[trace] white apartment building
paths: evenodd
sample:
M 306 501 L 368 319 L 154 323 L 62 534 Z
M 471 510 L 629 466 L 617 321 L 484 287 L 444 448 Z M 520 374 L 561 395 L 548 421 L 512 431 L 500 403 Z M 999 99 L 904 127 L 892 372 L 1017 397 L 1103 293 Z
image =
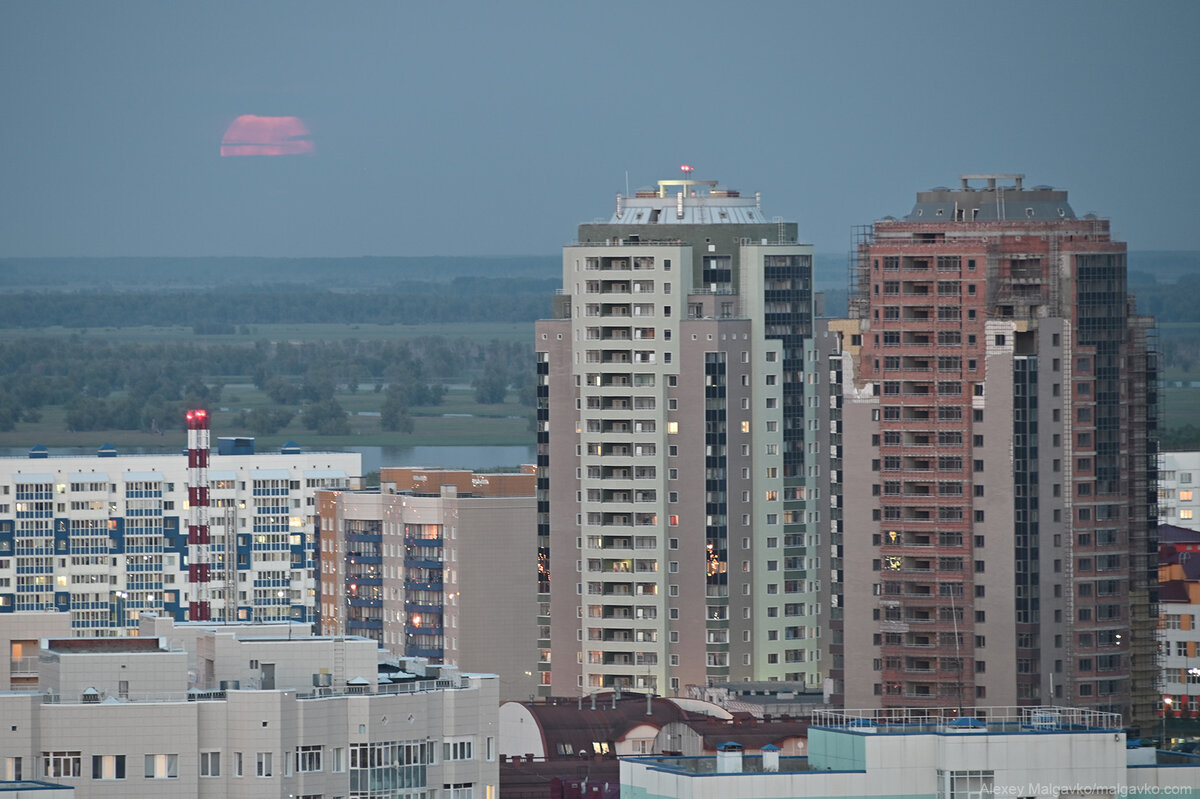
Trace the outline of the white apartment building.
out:
M 299 636 L 292 625 L 172 625 L 168 620 L 145 617 L 139 637 L 48 639 L 41 646 L 38 690 L 0 693 L 0 777 L 12 780 L 42 779 L 75 788 L 75 797 L 290 797 L 364 799 L 494 799 L 497 792 L 498 679 L 493 675 L 468 675 L 418 659 L 381 661 L 373 640 Z
M 1164 452 L 1159 455 L 1158 505 L 1159 523 L 1200 530 L 1200 451 L 1185 452 Z
M 629 799 L 798 799 L 836 796 L 851 799 L 995 799 L 1005 797 L 1032 799 L 1073 799 L 1085 797 L 1175 796 L 1187 799 L 1200 796 L 1200 757 L 1140 748 L 1128 749 L 1120 715 L 1066 707 L 974 708 L 975 717 L 959 716 L 957 707 L 880 714 L 876 711 L 825 711 L 815 714 L 808 735 L 808 757 L 783 757 L 765 749 L 761 757 L 745 757 L 734 730 L 715 757 L 649 757 L 621 760 L 621 797 Z
M 291 443 L 275 453 L 255 453 L 253 439 L 221 439 L 212 452 L 208 467 L 211 579 L 201 598 L 188 581 L 188 460 L 186 454 L 122 455 L 106 446 L 94 456 L 48 456 L 44 448 L 35 447 L 27 458 L 0 458 L 0 613 L 56 609 L 69 614 L 76 635 L 133 635 L 143 612 L 186 618 L 189 600 L 209 600 L 213 619 L 313 621 L 315 604 L 315 494 L 319 489 L 358 487 L 361 475 L 360 453 L 311 453 Z

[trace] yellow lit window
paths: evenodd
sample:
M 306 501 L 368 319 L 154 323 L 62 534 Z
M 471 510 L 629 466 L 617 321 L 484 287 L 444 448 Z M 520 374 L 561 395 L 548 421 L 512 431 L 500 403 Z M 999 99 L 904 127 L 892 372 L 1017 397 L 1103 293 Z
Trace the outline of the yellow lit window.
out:
M 750 423 L 747 419 L 741 422 L 741 433 L 750 433 Z
M 678 422 L 673 421 L 667 423 L 667 430 L 668 434 L 678 434 Z
M 1193 517 L 1193 509 L 1180 509 L 1180 518 L 1186 520 L 1191 520 Z

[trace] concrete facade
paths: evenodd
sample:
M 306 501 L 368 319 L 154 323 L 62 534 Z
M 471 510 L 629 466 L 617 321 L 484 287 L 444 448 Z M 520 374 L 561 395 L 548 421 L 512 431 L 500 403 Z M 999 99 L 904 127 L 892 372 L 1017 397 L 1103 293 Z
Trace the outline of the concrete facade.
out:
M 59 610 L 69 614 L 72 629 L 79 635 L 128 635 L 136 632 L 141 614 L 169 615 L 182 620 L 197 592 L 188 581 L 188 458 L 183 454 L 121 456 L 106 448 L 94 456 L 49 457 L 36 448 L 29 458 L 0 458 L 0 614 L 24 611 Z M 315 604 L 315 492 L 322 487 L 356 488 L 362 473 L 359 453 L 310 453 L 291 448 L 284 452 L 253 454 L 253 440 L 239 439 L 238 454 L 212 453 L 209 463 L 212 580 L 207 591 L 214 618 L 234 620 L 287 619 L 312 623 Z
M 1162 704 L 1159 712 L 1167 719 L 1200 719 L 1200 531 L 1164 524 L 1159 527 L 1159 542 L 1158 573 L 1160 588 L 1160 644 L 1162 659 Z
M 993 708 L 984 719 L 964 719 L 957 722 L 909 720 L 874 721 L 851 715 L 828 714 L 824 723 L 810 727 L 808 757 L 781 757 L 779 752 L 749 758 L 735 744 L 713 757 L 626 758 L 621 767 L 622 799 L 768 799 L 834 797 L 892 799 L 945 799 L 1002 796 L 1054 799 L 1082 796 L 1170 795 L 1200 797 L 1200 758 L 1138 749 L 1128 751 L 1119 715 L 1076 718 L 1072 708 Z
M 1200 452 L 1162 452 L 1159 457 L 1158 503 L 1159 522 L 1200 531 Z
M 543 695 L 569 696 L 611 689 L 634 689 L 676 696 L 690 686 L 750 678 L 820 685 L 819 559 L 810 494 L 819 479 L 807 448 L 807 403 L 815 394 L 805 376 L 812 329 L 812 247 L 798 242 L 796 224 L 768 220 L 757 201 L 707 182 L 687 180 L 619 199 L 610 222 L 580 225 L 578 243 L 563 249 L 563 293 L 555 300 L 555 318 L 538 322 L 538 545 L 542 564 L 538 646 L 552 656 L 539 663 Z
M 538 652 L 536 642 L 538 563 L 534 546 L 535 510 L 533 469 L 521 474 L 474 474 L 470 472 L 404 468 L 382 470 L 380 492 L 321 492 L 319 496 L 320 531 L 320 624 L 326 635 L 349 634 L 372 638 L 394 654 L 425 657 L 469 670 L 499 673 L 503 699 L 526 698 L 536 692 Z
M 492 675 L 465 675 L 450 667 L 435 667 L 415 659 L 379 664 L 375 642 L 363 639 L 291 638 L 264 637 L 261 625 L 202 626 L 178 637 L 198 644 L 195 654 L 172 648 L 169 638 L 73 639 L 49 642 L 42 652 L 39 691 L 0 693 L 0 761 L 7 773 L 42 778 L 73 787 L 77 797 L 247 797 L 340 796 L 355 799 L 413 799 L 417 797 L 495 797 L 497 789 L 498 680 Z M 203 661 L 215 656 L 213 666 L 189 677 L 186 666 L 190 656 Z M 224 675 L 245 674 L 246 663 L 255 673 L 238 680 L 216 680 Z M 275 688 L 248 688 L 248 683 L 261 685 L 270 674 Z

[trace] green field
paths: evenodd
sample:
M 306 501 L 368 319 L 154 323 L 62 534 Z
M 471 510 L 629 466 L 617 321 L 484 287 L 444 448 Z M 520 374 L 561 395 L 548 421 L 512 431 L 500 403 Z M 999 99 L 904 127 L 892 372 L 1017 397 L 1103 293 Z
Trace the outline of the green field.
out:
M 504 404 L 484 405 L 476 403 L 472 389 L 460 386 L 450 388 L 442 405 L 411 408 L 415 428 L 412 434 L 382 431 L 379 416 L 359 416 L 359 412 L 378 412 L 383 396 L 368 390 L 355 393 L 339 392 L 334 397 L 349 412 L 350 436 L 322 436 L 305 428 L 299 414 L 277 434 L 257 437 L 260 447 L 271 448 L 293 439 L 309 449 L 335 449 L 350 446 L 491 445 L 532 445 L 535 436 L 529 428 L 530 409 L 518 405 L 515 393 L 510 392 Z M 71 432 L 66 429 L 64 408 L 52 406 L 44 409 L 41 420 L 35 423 L 19 423 L 14 431 L 0 433 L 0 447 L 23 448 L 38 444 L 50 447 L 79 446 L 90 447 L 109 442 L 119 447 L 157 447 L 184 446 L 185 436 L 182 421 L 173 429 L 164 420 L 158 423 L 164 434 L 122 430 Z M 252 431 L 235 426 L 234 419 L 240 410 L 279 407 L 251 385 L 226 386 L 220 405 L 210 408 L 212 436 L 254 436 Z
M 515 391 L 510 391 L 502 404 L 477 404 L 469 375 L 438 375 L 433 379 L 445 383 L 448 390 L 441 405 L 409 408 L 415 426 L 413 433 L 383 432 L 378 414 L 385 397 L 373 384 L 362 383 L 354 393 L 342 385 L 334 396 L 349 415 L 349 436 L 322 436 L 304 427 L 299 405 L 286 407 L 297 412 L 291 423 L 276 434 L 255 436 L 266 449 L 292 439 L 311 449 L 333 449 L 349 446 L 489 445 L 531 445 L 535 439 L 530 424 L 533 408 L 524 406 Z M 134 342 L 184 341 L 202 343 L 251 343 L 262 340 L 296 342 L 393 339 L 409 340 L 424 337 L 468 338 L 476 341 L 533 342 L 533 324 L 476 323 L 415 326 L 314 324 L 256 325 L 238 335 L 194 335 L 190 327 L 95 328 L 80 330 L 57 327 L 32 330 L 0 330 L 0 340 L 85 337 L 95 341 Z M 43 406 L 38 422 L 18 422 L 14 430 L 0 433 L 0 447 L 23 448 L 38 444 L 50 447 L 79 446 L 90 447 L 109 442 L 119 447 L 160 447 L 183 446 L 185 435 L 181 420 L 157 420 L 162 435 L 136 430 L 68 431 L 64 406 Z M 236 425 L 235 418 L 244 410 L 281 408 L 254 385 L 249 375 L 205 375 L 205 383 L 224 383 L 219 402 L 209 403 L 213 436 L 256 435 L 250 430 Z

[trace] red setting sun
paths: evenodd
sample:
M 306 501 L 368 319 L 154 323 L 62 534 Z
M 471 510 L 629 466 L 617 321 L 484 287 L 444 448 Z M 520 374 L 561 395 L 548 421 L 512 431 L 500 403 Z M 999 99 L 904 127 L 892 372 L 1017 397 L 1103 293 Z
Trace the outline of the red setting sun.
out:
M 315 153 L 315 142 L 311 140 L 308 128 L 300 118 L 293 116 L 276 117 L 252 115 L 242 115 L 233 121 L 224 133 L 220 153 L 222 157 L 247 156 L 311 155 Z

